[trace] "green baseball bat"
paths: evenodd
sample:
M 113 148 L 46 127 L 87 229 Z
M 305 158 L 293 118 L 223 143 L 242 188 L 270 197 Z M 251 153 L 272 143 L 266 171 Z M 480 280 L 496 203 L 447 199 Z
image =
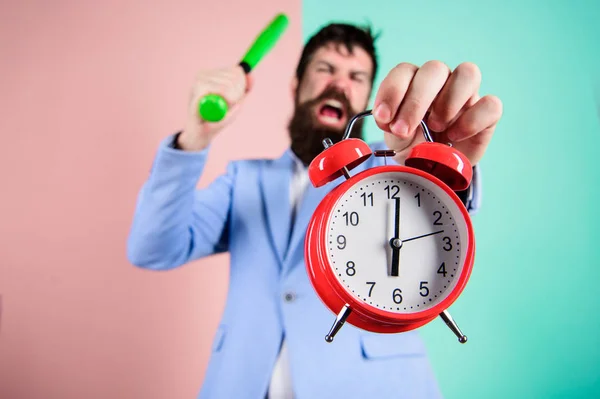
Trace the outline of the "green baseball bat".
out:
M 278 14 L 256 38 L 242 59 L 239 64 L 247 75 L 252 70 L 253 70 L 262 59 L 274 46 L 288 25 L 288 17 L 284 14 Z M 208 94 L 201 99 L 198 106 L 200 115 L 203 120 L 210 122 L 217 122 L 221 120 L 225 117 L 228 110 L 228 104 L 222 96 L 215 94 Z

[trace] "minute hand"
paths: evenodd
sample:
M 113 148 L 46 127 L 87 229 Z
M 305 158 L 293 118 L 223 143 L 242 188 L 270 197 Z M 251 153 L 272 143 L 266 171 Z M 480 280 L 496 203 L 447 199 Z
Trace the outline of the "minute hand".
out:
M 439 230 L 441 231 L 438 231 L 422 235 L 406 239 L 402 239 L 403 244 L 405 242 L 406 242 L 418 239 L 429 236 L 437 234 L 444 232 L 444 230 Z
M 400 250 L 402 242 L 399 240 L 400 230 L 400 199 L 399 197 L 395 199 L 394 234 L 390 241 L 390 245 L 392 249 L 392 257 L 391 272 L 391 276 L 399 276 L 399 264 Z

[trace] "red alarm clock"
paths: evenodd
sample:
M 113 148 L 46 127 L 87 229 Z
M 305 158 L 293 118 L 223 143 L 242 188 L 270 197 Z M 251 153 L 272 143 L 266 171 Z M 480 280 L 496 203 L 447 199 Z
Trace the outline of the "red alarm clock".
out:
M 474 262 L 475 243 L 472 225 L 468 212 L 455 191 L 467 189 L 472 179 L 472 168 L 468 159 L 452 146 L 433 141 L 425 123 L 420 124 L 427 141 L 414 147 L 407 157 L 404 165 L 385 165 L 373 167 L 351 176 L 350 171 L 371 156 L 392 156 L 394 151 L 372 151 L 363 140 L 348 137 L 354 121 L 372 113 L 368 110 L 352 118 L 341 141 L 333 145 L 329 139 L 324 140 L 325 150 L 313 160 L 309 167 L 309 178 L 316 188 L 343 176 L 347 178 L 327 194 L 316 209 L 308 226 L 305 242 L 305 256 L 308 276 L 319 297 L 337 317 L 325 340 L 330 343 L 345 321 L 364 330 L 381 333 L 398 333 L 418 328 L 440 316 L 463 344 L 467 340 L 447 311 L 460 295 L 468 282 Z

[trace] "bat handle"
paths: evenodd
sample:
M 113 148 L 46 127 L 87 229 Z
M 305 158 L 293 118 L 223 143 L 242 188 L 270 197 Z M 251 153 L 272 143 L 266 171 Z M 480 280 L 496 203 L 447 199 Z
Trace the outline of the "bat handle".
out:
M 209 122 L 218 122 L 225 118 L 229 108 L 227 103 L 223 97 L 217 94 L 207 94 L 199 100 L 198 111 L 203 120 Z M 239 64 L 246 74 L 250 73 L 251 67 L 244 60 Z

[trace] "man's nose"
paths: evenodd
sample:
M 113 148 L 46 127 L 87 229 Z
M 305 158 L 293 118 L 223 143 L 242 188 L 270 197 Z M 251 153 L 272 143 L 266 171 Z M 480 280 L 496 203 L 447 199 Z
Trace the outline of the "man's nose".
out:
M 350 81 L 349 79 L 342 76 L 335 76 L 331 82 L 331 86 L 335 88 L 339 91 L 343 93 L 347 98 L 349 98 L 350 88 Z

